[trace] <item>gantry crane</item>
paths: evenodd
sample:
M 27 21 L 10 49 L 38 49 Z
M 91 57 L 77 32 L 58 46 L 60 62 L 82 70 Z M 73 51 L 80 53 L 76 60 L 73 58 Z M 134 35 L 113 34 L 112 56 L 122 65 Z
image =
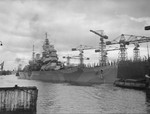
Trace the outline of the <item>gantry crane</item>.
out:
M 100 36 L 99 51 L 100 49 L 99 53 L 100 51 L 99 60 L 99 64 L 103 63 L 102 64 L 104 63 L 105 65 L 106 61 L 106 55 L 105 48 L 106 50 L 106 45 L 104 41 L 104 39 L 108 39 L 108 36 L 107 36 L 103 34 L 103 30 L 102 29 L 101 33 L 99 33 L 93 30 L 90 30 L 90 32 L 92 32 L 97 35 Z
M 80 62 L 80 66 L 83 66 L 84 64 L 84 59 L 89 60 L 89 58 L 84 58 L 83 55 L 83 50 L 96 49 L 94 47 L 85 45 L 79 45 L 78 47 L 74 48 L 72 48 L 72 51 L 79 51 L 80 52 L 79 55 Z
M 119 57 L 119 61 L 123 61 L 127 60 L 127 54 L 126 49 L 127 51 L 126 45 L 133 44 L 134 44 L 135 48 L 134 46 L 133 52 L 134 54 L 134 58 L 135 62 L 137 59 L 138 61 L 140 57 L 139 54 L 139 43 L 143 43 L 150 42 L 150 37 L 142 36 L 131 35 L 125 34 L 121 34 L 120 36 L 111 41 L 107 41 L 106 44 L 106 45 L 110 45 L 119 44 L 120 46 Z
M 68 67 L 70 64 L 70 59 L 73 57 L 68 56 L 64 56 L 62 57 L 67 59 L 67 63 L 66 61 Z
M 103 55 L 103 59 L 106 61 L 101 63 L 104 64 L 107 62 L 107 55 L 108 53 L 106 52 L 111 51 L 119 50 L 119 48 L 115 47 L 116 48 L 109 49 L 105 49 Z M 95 52 L 100 52 L 102 50 L 96 49 Z
M 83 50 L 95 49 L 95 52 L 100 52 L 101 54 L 101 49 L 98 48 L 100 47 L 94 47 L 85 45 L 81 45 L 75 48 L 72 48 L 72 51 L 79 51 L 79 53 L 80 51 L 79 56 L 75 56 L 72 58 L 77 57 L 79 57 L 80 61 L 80 65 L 83 65 L 83 60 L 89 60 L 89 58 L 85 58 L 85 56 L 83 59 Z M 119 50 L 119 48 L 115 47 L 116 48 L 112 47 L 114 48 L 104 49 L 103 47 L 103 57 L 102 55 L 103 59 L 103 62 L 100 61 L 99 65 L 100 64 L 105 64 L 107 59 L 107 52 L 110 51 Z M 70 61 L 71 57 L 67 56 L 69 57 L 63 57 L 68 59 L 68 64 Z

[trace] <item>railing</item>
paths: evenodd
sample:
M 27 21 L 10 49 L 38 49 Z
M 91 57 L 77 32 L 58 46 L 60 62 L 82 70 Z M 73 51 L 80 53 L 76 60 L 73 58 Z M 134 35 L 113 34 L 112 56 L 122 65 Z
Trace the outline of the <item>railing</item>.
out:
M 115 62 L 110 62 L 97 64 L 96 63 L 85 65 L 85 67 L 90 68 L 99 67 L 110 66 L 114 66 L 118 65 L 118 62 L 114 61 Z
M 36 105 L 37 101 L 38 91 L 36 87 L 18 87 L 16 84 L 15 87 L 0 88 L 0 114 L 36 114 Z

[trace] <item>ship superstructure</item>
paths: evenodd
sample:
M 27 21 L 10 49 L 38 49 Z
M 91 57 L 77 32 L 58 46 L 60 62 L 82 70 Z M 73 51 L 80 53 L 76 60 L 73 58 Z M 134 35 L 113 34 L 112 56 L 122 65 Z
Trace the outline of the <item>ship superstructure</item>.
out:
M 54 45 L 50 44 L 48 37 L 47 39 L 47 34 L 46 32 L 46 37 L 45 41 L 43 45 L 43 49 L 42 56 L 41 60 L 43 61 L 43 66 L 42 64 L 41 70 L 55 70 L 58 69 L 56 70 L 60 69 L 60 62 L 58 62 L 58 59 L 57 52 L 54 47 Z
M 26 71 L 30 70 L 31 71 L 45 71 L 52 70 L 56 70 L 60 69 L 62 64 L 60 64 L 62 63 L 58 61 L 57 51 L 55 50 L 54 45 L 50 44 L 48 37 L 47 39 L 47 34 L 46 32 L 46 37 L 42 47 L 43 49 L 42 53 L 42 57 L 41 58 L 39 53 L 36 54 L 36 57 L 34 57 L 35 53 L 34 51 L 34 47 L 33 45 L 33 50 L 32 59 L 33 60 L 29 61 L 29 65 L 25 66 L 24 70 Z

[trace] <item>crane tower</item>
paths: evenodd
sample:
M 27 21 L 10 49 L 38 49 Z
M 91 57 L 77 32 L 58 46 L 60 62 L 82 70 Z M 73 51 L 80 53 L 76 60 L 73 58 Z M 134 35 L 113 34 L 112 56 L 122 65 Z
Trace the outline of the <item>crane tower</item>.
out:
M 107 53 L 105 50 L 106 49 L 106 45 L 104 41 L 104 39 L 108 39 L 108 36 L 104 35 L 103 30 L 102 29 L 101 33 L 95 32 L 97 31 L 90 30 L 90 32 L 92 32 L 97 35 L 100 36 L 99 48 L 100 52 L 99 59 L 99 64 L 105 64 L 106 63 Z
M 117 58 L 121 61 L 123 61 L 127 60 L 127 54 L 126 49 L 127 51 L 126 45 L 133 44 L 134 44 L 135 48 L 134 46 L 133 53 L 133 57 L 134 55 L 133 59 L 136 61 L 140 59 L 139 43 L 143 43 L 150 42 L 150 37 L 143 36 L 131 35 L 125 34 L 121 34 L 120 36 L 111 41 L 107 41 L 106 44 L 107 45 L 113 45 L 118 44 L 120 45 L 119 58 Z
M 83 54 L 83 50 L 95 49 L 92 47 L 84 45 L 81 45 L 75 48 L 72 48 L 72 51 L 79 51 L 80 52 L 79 55 L 80 62 L 80 66 L 84 66 L 84 59 L 89 60 L 89 58 L 84 58 Z
M 119 60 L 119 61 L 123 61 L 127 60 L 127 53 L 126 49 L 127 51 L 126 45 L 125 38 L 123 34 L 122 33 L 120 40 L 119 44 L 120 44 L 119 58 L 118 56 Z

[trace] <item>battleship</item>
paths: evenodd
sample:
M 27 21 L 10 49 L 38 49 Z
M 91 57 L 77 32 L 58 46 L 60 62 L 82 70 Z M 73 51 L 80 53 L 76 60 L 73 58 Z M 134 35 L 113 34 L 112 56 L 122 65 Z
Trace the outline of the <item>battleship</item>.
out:
M 80 63 L 78 66 L 74 66 L 64 65 L 62 62 L 58 61 L 57 51 L 55 50 L 54 45 L 50 44 L 49 40 L 46 35 L 45 41 L 43 45 L 43 48 L 42 57 L 40 57 L 40 54 L 36 54 L 36 56 L 34 59 L 34 50 L 33 53 L 32 61 L 29 61 L 29 65 L 25 66 L 23 70 L 19 72 L 19 74 L 18 78 L 22 79 L 37 80 L 51 82 L 58 83 L 62 83 L 66 82 L 72 84 L 84 85 L 99 84 L 107 83 L 112 84 L 117 80 L 119 79 L 124 80 L 129 79 L 133 79 L 137 81 L 142 80 L 142 82 L 145 78 L 145 74 L 149 74 L 149 59 L 141 60 L 139 57 L 139 43 L 144 43 L 150 41 L 150 38 L 148 37 L 141 36 L 129 35 L 122 34 L 119 39 L 119 40 L 115 39 L 111 41 L 104 42 L 104 39 L 108 39 L 108 36 L 104 35 L 102 35 L 92 30 L 89 30 L 92 32 L 100 36 L 100 46 L 99 50 L 95 50 L 95 52 L 100 52 L 101 60 L 100 59 L 100 64 L 93 66 L 94 67 L 84 65 L 83 60 L 83 50 L 85 50 L 80 47 L 78 50 L 80 51 L 79 57 L 80 55 Z M 115 44 L 119 44 L 120 46 L 119 51 L 119 58 L 117 62 L 106 62 L 107 52 L 105 51 L 112 51 L 110 50 L 106 50 L 106 45 L 113 45 Z M 126 45 L 130 45 L 128 44 L 133 44 L 135 45 L 134 52 L 134 59 L 133 61 L 129 60 L 127 60 L 126 53 Z M 111 50 L 115 50 L 117 49 L 113 49 Z M 124 38 L 127 37 L 129 38 Z M 75 50 L 77 49 L 72 49 Z
M 54 45 L 50 44 L 49 40 L 46 34 L 46 37 L 42 49 L 43 47 L 42 57 L 40 57 L 40 54 L 36 54 L 36 57 L 34 57 L 35 54 L 33 50 L 32 60 L 30 62 L 29 60 L 29 65 L 26 65 L 23 69 L 23 70 L 19 72 L 19 74 L 18 78 L 20 79 L 37 80 L 51 82 L 58 83 L 62 83 L 66 82 L 71 84 L 84 85 L 98 84 L 107 83 L 113 83 L 115 80 L 117 76 L 117 64 L 115 63 L 108 63 L 92 66 L 94 67 L 84 65 L 83 61 L 83 57 L 82 52 L 78 55 L 80 55 L 80 64 L 77 66 L 73 66 L 65 65 L 62 62 L 58 61 L 58 57 L 57 52 L 54 47 Z

